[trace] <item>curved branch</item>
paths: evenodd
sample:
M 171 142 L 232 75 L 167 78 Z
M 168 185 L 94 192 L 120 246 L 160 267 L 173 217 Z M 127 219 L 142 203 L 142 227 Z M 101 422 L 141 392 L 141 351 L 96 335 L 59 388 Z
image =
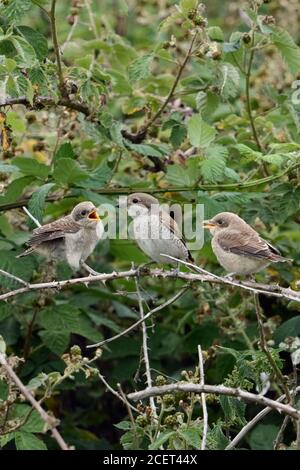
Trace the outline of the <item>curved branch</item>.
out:
M 128 399 L 135 401 L 142 400 L 150 397 L 159 396 L 178 391 L 201 394 L 201 393 L 223 395 L 235 397 L 247 402 L 257 403 L 275 410 L 280 413 L 290 416 L 300 421 L 300 411 L 290 405 L 284 404 L 278 401 L 273 400 L 261 395 L 257 395 L 241 389 L 222 386 L 224 385 L 205 385 L 186 383 L 176 383 L 167 385 L 150 387 L 138 392 L 134 392 L 127 395 Z
M 63 288 L 78 284 L 84 284 L 110 281 L 118 279 L 129 278 L 141 276 L 146 277 L 151 277 L 181 279 L 189 283 L 202 282 L 207 282 L 213 284 L 226 285 L 230 285 L 253 292 L 260 293 L 271 296 L 300 302 L 300 292 L 289 288 L 285 288 L 278 285 L 271 285 L 259 283 L 252 281 L 232 281 L 227 278 L 217 276 L 190 263 L 191 267 L 199 271 L 201 270 L 204 274 L 199 274 L 184 272 L 168 271 L 161 269 L 156 269 L 141 271 L 138 269 L 131 269 L 127 271 L 107 273 L 76 278 L 59 281 L 55 281 L 40 283 L 33 283 L 23 287 L 0 295 L 0 302 L 21 294 L 32 291 L 47 289 L 55 289 L 59 290 Z

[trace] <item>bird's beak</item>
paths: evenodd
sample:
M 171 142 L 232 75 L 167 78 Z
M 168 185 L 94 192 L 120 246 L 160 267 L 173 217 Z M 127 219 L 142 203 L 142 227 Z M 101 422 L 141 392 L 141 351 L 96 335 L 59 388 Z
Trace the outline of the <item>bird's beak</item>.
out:
M 212 229 L 216 226 L 215 225 L 212 221 L 208 220 L 204 220 L 206 221 L 203 221 L 203 227 L 207 229 Z
M 89 213 L 88 218 L 92 220 L 95 220 L 100 221 L 100 218 L 98 213 L 96 209 L 95 209 Z

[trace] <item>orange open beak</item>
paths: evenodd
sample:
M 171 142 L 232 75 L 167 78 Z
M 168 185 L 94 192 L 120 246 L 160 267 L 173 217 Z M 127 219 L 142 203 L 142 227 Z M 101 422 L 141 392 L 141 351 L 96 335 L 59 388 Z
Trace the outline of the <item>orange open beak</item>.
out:
M 215 224 L 209 220 L 205 220 L 204 222 L 203 220 L 203 227 L 207 229 L 213 229 L 215 226 Z
M 92 220 L 96 220 L 99 221 L 100 219 L 98 212 L 96 210 L 92 210 L 94 211 L 90 212 L 88 218 Z

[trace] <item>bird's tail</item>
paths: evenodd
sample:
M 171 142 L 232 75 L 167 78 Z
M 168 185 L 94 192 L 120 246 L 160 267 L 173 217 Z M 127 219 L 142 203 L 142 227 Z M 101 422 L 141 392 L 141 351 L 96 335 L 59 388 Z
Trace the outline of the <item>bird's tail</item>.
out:
M 16 256 L 16 258 L 20 258 L 28 255 L 32 253 L 35 250 L 31 247 L 29 248 L 20 254 Z
M 273 253 L 272 252 L 271 261 L 274 262 L 286 262 L 291 264 L 293 261 L 292 259 L 283 257 L 283 256 Z

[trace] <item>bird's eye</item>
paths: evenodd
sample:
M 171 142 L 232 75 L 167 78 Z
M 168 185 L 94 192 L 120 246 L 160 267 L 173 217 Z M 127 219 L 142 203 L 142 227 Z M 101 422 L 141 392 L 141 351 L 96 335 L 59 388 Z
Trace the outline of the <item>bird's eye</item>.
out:
M 138 199 L 134 198 L 133 201 L 134 204 L 137 204 L 139 202 Z
M 222 226 L 224 224 L 224 220 L 222 219 L 218 219 L 217 224 L 218 222 L 218 225 Z
M 88 212 L 86 210 L 82 210 L 81 213 L 82 216 L 86 216 Z

